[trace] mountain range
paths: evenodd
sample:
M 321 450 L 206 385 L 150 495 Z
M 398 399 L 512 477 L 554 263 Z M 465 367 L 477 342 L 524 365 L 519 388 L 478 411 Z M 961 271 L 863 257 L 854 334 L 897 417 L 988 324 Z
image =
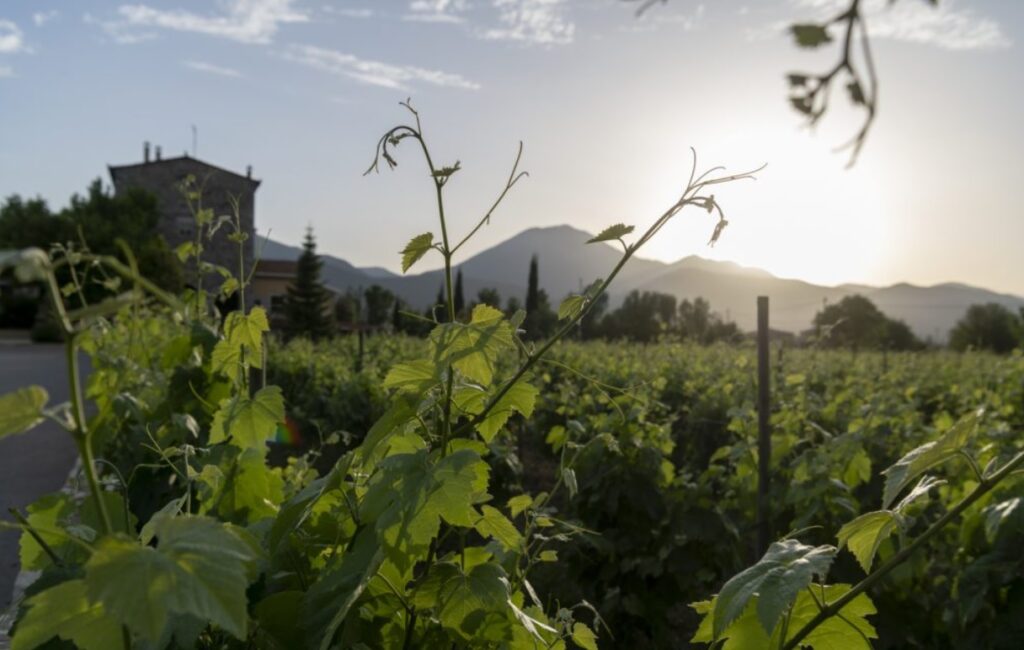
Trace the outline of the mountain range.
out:
M 905 321 L 919 337 L 943 343 L 954 325 L 972 304 L 995 302 L 1016 311 L 1024 306 L 1024 298 L 957 283 L 945 283 L 926 287 L 902 283 L 884 287 L 861 285 L 822 286 L 799 280 L 779 278 L 766 271 L 690 255 L 672 263 L 636 257 L 626 264 L 610 288 L 611 305 L 615 306 L 632 290 L 664 292 L 682 299 L 706 298 L 714 310 L 746 330 L 755 329 L 756 296 L 767 295 L 770 299 L 771 328 L 795 333 L 809 328 L 816 312 L 825 304 L 837 302 L 845 296 L 859 294 L 868 297 L 888 316 Z M 524 301 L 530 258 L 537 254 L 540 286 L 547 292 L 554 307 L 568 294 L 607 274 L 619 260 L 622 250 L 609 244 L 584 244 L 593 234 L 568 226 L 529 229 L 462 262 L 458 267 L 463 272 L 464 292 L 469 301 L 483 288 L 495 288 L 505 301 L 513 295 Z M 360 268 L 334 256 L 322 255 L 324 284 L 338 292 L 381 284 L 419 310 L 433 304 L 444 280 L 442 270 L 399 275 L 379 267 Z M 262 259 L 295 260 L 302 249 L 266 239 L 261 252 Z

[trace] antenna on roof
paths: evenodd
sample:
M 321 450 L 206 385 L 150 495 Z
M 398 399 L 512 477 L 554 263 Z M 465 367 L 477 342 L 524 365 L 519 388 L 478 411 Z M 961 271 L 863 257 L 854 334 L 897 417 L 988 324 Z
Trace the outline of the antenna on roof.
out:
M 198 131 L 196 125 L 191 125 L 192 135 L 192 155 L 194 158 L 197 157 L 198 138 Z

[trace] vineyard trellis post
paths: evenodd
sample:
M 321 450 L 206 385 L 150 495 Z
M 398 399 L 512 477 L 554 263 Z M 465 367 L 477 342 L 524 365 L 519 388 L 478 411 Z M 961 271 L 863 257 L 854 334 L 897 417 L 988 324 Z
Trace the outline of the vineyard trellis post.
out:
M 759 557 L 767 550 L 770 540 L 770 514 L 769 507 L 771 442 L 770 431 L 770 349 L 769 322 L 769 297 L 758 295 L 757 300 L 758 412 L 758 482 L 757 505 L 757 552 Z

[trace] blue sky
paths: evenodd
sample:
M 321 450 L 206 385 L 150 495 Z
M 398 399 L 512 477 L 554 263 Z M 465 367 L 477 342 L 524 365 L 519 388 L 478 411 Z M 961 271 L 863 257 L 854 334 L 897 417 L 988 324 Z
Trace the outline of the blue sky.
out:
M 217 0 L 5 0 L 0 7 L 0 194 L 40 195 L 59 207 L 112 164 L 138 162 L 146 139 L 174 156 L 192 148 L 192 124 L 198 128 L 198 157 L 241 172 L 250 164 L 263 183 L 257 196 L 257 226 L 283 242 L 298 243 L 307 224 L 315 227 L 321 249 L 361 265 L 398 266 L 398 251 L 412 235 L 436 228 L 431 186 L 410 148 L 396 171 L 363 178 L 379 134 L 406 117 L 396 102 L 411 96 L 440 163 L 461 162 L 464 169 L 447 187 L 454 231 L 471 227 L 500 189 L 521 139 L 529 178 L 517 186 L 492 223 L 465 249 L 469 255 L 529 227 L 568 223 L 592 231 L 619 221 L 644 225 L 675 199 L 688 172 L 690 145 L 705 163 L 737 169 L 769 163 L 757 182 L 727 189 L 720 196 L 732 223 L 715 249 L 705 247 L 712 225 L 698 210 L 669 226 L 644 254 L 669 261 L 694 253 L 822 283 L 965 282 L 1024 295 L 1024 265 L 1019 263 L 1024 230 L 1017 175 L 1024 167 L 1024 66 L 1019 65 L 1024 3 L 994 0 L 940 0 L 937 10 L 923 0 L 865 0 L 881 82 L 879 115 L 858 164 L 851 171 L 832 149 L 857 129 L 859 116 L 841 105 L 812 133 L 786 104 L 785 72 L 823 70 L 832 64 L 836 51 L 800 52 L 789 42 L 784 25 L 828 16 L 843 0 L 670 1 L 637 20 L 628 4 L 615 0 Z

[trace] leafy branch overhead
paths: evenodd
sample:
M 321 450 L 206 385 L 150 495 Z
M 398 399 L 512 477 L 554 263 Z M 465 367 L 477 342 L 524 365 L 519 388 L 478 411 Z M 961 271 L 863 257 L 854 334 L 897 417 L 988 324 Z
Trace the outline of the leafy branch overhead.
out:
M 804 117 L 808 126 L 814 127 L 828 111 L 834 84 L 843 84 L 849 104 L 863 111 L 864 117 L 860 127 L 850 140 L 838 147 L 837 151 L 850 150 L 849 166 L 854 165 L 860 155 L 876 116 L 878 106 L 879 84 L 868 32 L 863 0 L 847 0 L 849 4 L 843 10 L 821 22 L 804 22 L 789 26 L 789 32 L 798 48 L 819 49 L 833 44 L 838 36 L 839 43 L 838 60 L 833 66 L 820 73 L 792 72 L 786 76 L 789 87 L 789 101 L 792 107 Z M 669 0 L 622 0 L 637 5 L 636 15 L 640 16 L 659 4 L 666 4 Z M 934 7 L 938 5 L 938 0 L 922 0 Z M 911 0 L 889 0 L 888 6 L 900 1 L 906 2 Z M 829 3 L 811 3 L 820 6 Z

